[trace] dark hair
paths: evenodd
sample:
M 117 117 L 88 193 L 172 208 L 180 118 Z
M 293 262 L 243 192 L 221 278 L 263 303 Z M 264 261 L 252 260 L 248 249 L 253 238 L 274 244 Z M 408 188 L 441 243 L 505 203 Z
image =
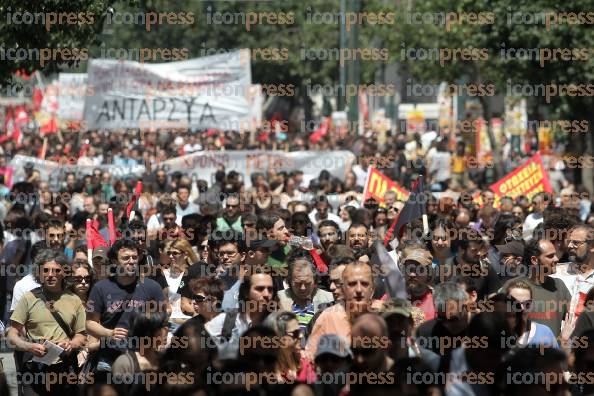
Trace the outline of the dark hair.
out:
M 166 205 L 162 207 L 161 213 L 162 215 L 169 214 L 174 213 L 172 214 L 177 214 L 177 211 L 175 206 L 173 205 Z
M 225 291 L 225 286 L 222 280 L 210 277 L 205 276 L 197 279 L 195 284 L 195 288 L 203 290 L 210 295 L 216 297 L 221 303 L 223 299 Z
M 512 214 L 505 213 L 505 214 L 500 215 L 495 224 L 494 227 L 492 244 L 497 245 L 502 243 L 506 235 L 506 231 L 513 228 L 514 225 L 523 223 L 516 217 Z
M 537 257 L 541 255 L 542 253 L 541 246 L 540 248 L 540 243 L 541 239 L 532 239 L 530 242 L 525 245 L 524 258 L 524 264 L 529 267 L 531 264 L 531 259 L 533 256 Z
M 480 244 L 484 244 L 484 241 L 480 232 L 475 230 L 471 228 L 465 227 L 467 228 L 461 228 L 458 233 L 458 238 L 455 239 L 456 244 L 457 248 L 467 250 L 471 242 L 475 242 Z
M 214 249 L 219 248 L 223 245 L 226 244 L 232 243 L 236 245 L 240 253 L 246 253 L 247 249 L 243 234 L 233 230 L 225 231 L 216 230 L 210 234 L 209 241 L 209 247 Z
M 340 229 L 337 223 L 332 220 L 326 219 L 327 220 L 322 220 L 318 225 L 318 230 L 323 227 L 333 227 L 337 230 L 341 230 Z
M 74 286 L 75 284 L 73 278 L 75 270 L 79 268 L 84 268 L 88 271 L 91 278 L 89 285 L 89 293 L 94 284 L 95 280 L 95 272 L 93 268 L 89 264 L 87 260 L 83 263 L 79 263 L 74 261 L 71 265 L 71 272 L 66 280 L 66 287 L 69 291 L 74 292 Z
M 130 349 L 138 350 L 141 343 L 140 339 L 154 337 L 156 332 L 163 328 L 168 326 L 168 316 L 166 312 L 147 312 L 147 313 L 136 311 L 134 311 L 130 319 L 130 330 L 128 335 L 128 339 L 135 340 L 129 347 L 133 347 Z
M 129 249 L 139 251 L 138 244 L 134 240 L 126 238 L 127 239 L 118 239 L 111 247 L 108 252 L 108 257 L 111 263 L 117 263 L 117 255 L 120 250 L 125 249 Z
M 44 249 L 39 251 L 34 258 L 33 265 L 33 276 L 36 282 L 40 283 L 40 269 L 44 264 L 49 262 L 54 261 L 60 265 L 65 271 L 67 276 L 70 268 L 68 264 L 68 260 L 63 253 L 53 249 Z
M 265 212 L 259 216 L 258 220 L 256 223 L 256 229 L 259 231 L 264 230 L 262 231 L 267 231 L 271 230 L 274 226 L 274 224 L 279 220 L 282 218 L 280 216 L 274 213 L 269 212 Z
M 247 301 L 249 301 L 249 295 L 252 284 L 252 277 L 256 275 L 263 274 L 269 275 L 272 279 L 272 273 L 271 268 L 267 265 L 262 266 L 252 266 L 249 276 L 245 276 L 239 287 L 238 298 L 240 310 L 245 310 Z M 273 300 L 276 300 L 277 290 L 276 284 L 273 280 Z M 267 312 L 266 316 L 271 313 L 273 309 Z

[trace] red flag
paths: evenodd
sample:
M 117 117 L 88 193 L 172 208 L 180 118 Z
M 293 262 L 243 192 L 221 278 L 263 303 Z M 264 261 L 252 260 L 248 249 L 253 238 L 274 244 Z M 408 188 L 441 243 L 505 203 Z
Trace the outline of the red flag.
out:
M 110 246 L 114 244 L 116 240 L 116 231 L 113 213 L 113 211 L 110 207 L 108 210 L 108 224 L 109 236 L 109 240 Z
M 328 272 L 328 268 L 324 261 L 314 248 L 308 251 L 312 257 L 317 268 L 320 273 L 326 273 Z
M 42 101 L 43 101 L 43 92 L 40 88 L 36 87 L 35 89 L 34 87 L 33 98 L 33 110 L 36 112 L 40 110 Z
M 57 133 L 58 131 L 58 126 L 57 121 L 55 116 L 51 116 L 50 120 L 40 128 L 40 135 L 44 135 L 52 133 Z
M 317 143 L 321 138 L 327 134 L 330 126 L 330 122 L 331 118 L 330 117 L 326 117 L 322 122 L 316 131 L 313 132 L 310 136 L 310 141 L 313 143 Z
M 142 181 L 138 181 L 136 185 L 135 191 L 130 201 L 127 205 L 126 210 L 126 218 L 129 219 L 131 211 L 132 211 L 142 192 Z
M 109 247 L 108 243 L 104 239 L 97 229 L 98 224 L 97 220 L 93 221 L 87 218 L 86 227 L 87 248 L 93 250 L 100 246 Z

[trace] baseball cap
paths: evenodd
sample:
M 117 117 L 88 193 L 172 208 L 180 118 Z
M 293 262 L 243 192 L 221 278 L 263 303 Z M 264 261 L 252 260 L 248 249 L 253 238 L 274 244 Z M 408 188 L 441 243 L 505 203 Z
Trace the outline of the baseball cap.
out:
M 108 248 L 104 246 L 99 246 L 93 250 L 92 259 L 95 259 L 96 257 L 100 257 L 106 260 L 108 260 Z
M 315 355 L 314 360 L 325 354 L 329 354 L 340 357 L 340 358 L 353 357 L 352 351 L 344 339 L 339 336 L 335 334 L 327 334 L 320 337 L 317 350 Z
M 431 265 L 433 257 L 432 256 L 429 252 L 429 251 L 422 249 L 414 249 L 409 255 L 404 258 L 403 262 L 410 261 L 414 261 L 422 265 L 427 266 Z
M 408 300 L 404 299 L 397 298 L 393 298 L 384 302 L 381 314 L 384 319 L 389 317 L 394 314 L 398 314 L 407 317 L 412 317 L 413 313 L 413 308 L 411 304 Z
M 496 245 L 496 248 L 501 255 L 509 254 L 513 254 L 515 256 L 523 257 L 524 255 L 524 243 L 520 241 L 512 241 L 508 243 L 503 245 Z

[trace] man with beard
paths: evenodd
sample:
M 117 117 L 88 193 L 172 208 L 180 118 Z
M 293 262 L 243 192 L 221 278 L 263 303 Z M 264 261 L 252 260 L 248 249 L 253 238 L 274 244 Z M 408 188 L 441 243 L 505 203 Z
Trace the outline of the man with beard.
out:
M 368 228 L 365 224 L 361 223 L 352 223 L 347 232 L 346 241 L 347 246 L 353 250 L 357 259 L 363 256 L 368 256 L 369 238 L 369 232 Z
M 51 218 L 48 223 L 46 237 L 47 247 L 56 251 L 63 252 L 70 261 L 73 257 L 73 249 L 66 249 L 66 235 L 64 223 L 59 220 L 55 218 Z
M 586 296 L 594 284 L 594 227 L 582 224 L 572 228 L 568 234 L 567 245 L 568 255 L 570 263 L 557 266 L 557 272 L 550 277 L 561 279 L 571 294 L 570 316 L 578 316 L 583 309 L 583 302 Z
M 229 195 L 226 199 L 223 212 L 221 217 L 217 218 L 216 223 L 216 230 L 223 232 L 233 230 L 237 232 L 242 232 L 243 228 L 241 223 L 240 208 L 240 198 L 236 195 Z
M 571 295 L 562 280 L 551 277 L 556 271 L 556 266 L 558 262 L 554 245 L 548 239 L 533 239 L 525 248 L 524 264 L 527 268 L 526 272 L 529 276 L 514 278 L 506 282 L 499 291 L 504 293 L 511 283 L 520 279 L 526 281 L 530 286 L 532 290 L 533 308 L 529 314 L 529 318 L 550 328 L 556 336 L 560 335 L 563 320 L 567 321 L 571 303 Z M 572 245 L 576 245 L 576 242 L 572 241 Z
M 158 283 L 148 278 L 140 276 L 138 265 L 139 261 L 139 251 L 137 243 L 130 239 L 119 239 L 111 247 L 108 255 L 113 267 L 112 276 L 96 283 L 91 290 L 88 301 L 89 310 L 86 317 L 86 328 L 88 333 L 102 342 L 102 347 L 95 358 L 98 365 L 98 370 L 107 370 L 108 366 L 118 357 L 120 349 L 126 346 L 126 339 L 134 311 L 139 310 L 145 312 L 162 312 L 167 310 L 162 289 Z
M 440 270 L 440 282 L 449 279 L 453 276 L 459 276 L 468 277 L 473 279 L 477 288 L 478 299 L 483 299 L 487 294 L 489 265 L 483 262 L 487 255 L 488 250 L 488 246 L 480 232 L 469 228 L 458 230 L 458 251 L 456 256 L 452 265 L 448 266 L 444 266 Z
M 319 223 L 318 228 L 318 235 L 324 252 L 327 252 L 331 246 L 341 242 L 340 241 L 339 227 L 337 223 L 331 220 L 324 220 Z
M 306 354 L 310 357 L 315 356 L 320 337 L 327 334 L 335 334 L 344 338 L 350 340 L 351 336 L 351 325 L 356 318 L 362 314 L 368 312 L 371 306 L 372 298 L 374 291 L 374 286 L 372 270 L 371 266 L 366 263 L 360 262 L 356 262 L 346 265 L 342 278 L 343 281 L 341 286 L 344 300 L 343 303 L 333 305 L 322 312 L 316 321 L 314 325 L 305 350 Z
M 427 250 L 417 249 L 411 252 L 408 256 L 404 258 L 403 265 L 406 282 L 406 287 L 412 306 L 418 308 L 423 311 L 424 317 L 423 321 L 434 319 L 436 314 L 432 299 L 433 298 L 431 285 L 432 279 L 432 256 Z
M 239 288 L 238 300 L 239 300 L 238 308 L 221 313 L 206 324 L 205 327 L 208 332 L 215 340 L 220 353 L 219 357 L 223 359 L 230 356 L 237 355 L 239 347 L 240 335 L 251 327 L 262 323 L 274 307 L 275 290 L 272 277 L 266 270 L 271 270 L 267 267 L 264 271 L 260 272 L 255 271 L 244 279 Z

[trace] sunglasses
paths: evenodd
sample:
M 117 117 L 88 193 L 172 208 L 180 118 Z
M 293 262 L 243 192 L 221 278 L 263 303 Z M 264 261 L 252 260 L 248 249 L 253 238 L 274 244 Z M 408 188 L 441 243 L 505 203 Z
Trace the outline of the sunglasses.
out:
M 302 330 L 301 329 L 297 329 L 295 330 L 290 332 L 286 332 L 286 335 L 290 337 L 295 340 L 297 340 L 301 338 L 302 334 Z
M 91 282 L 91 276 L 75 276 L 71 278 L 76 283 L 83 283 L 90 284 Z

